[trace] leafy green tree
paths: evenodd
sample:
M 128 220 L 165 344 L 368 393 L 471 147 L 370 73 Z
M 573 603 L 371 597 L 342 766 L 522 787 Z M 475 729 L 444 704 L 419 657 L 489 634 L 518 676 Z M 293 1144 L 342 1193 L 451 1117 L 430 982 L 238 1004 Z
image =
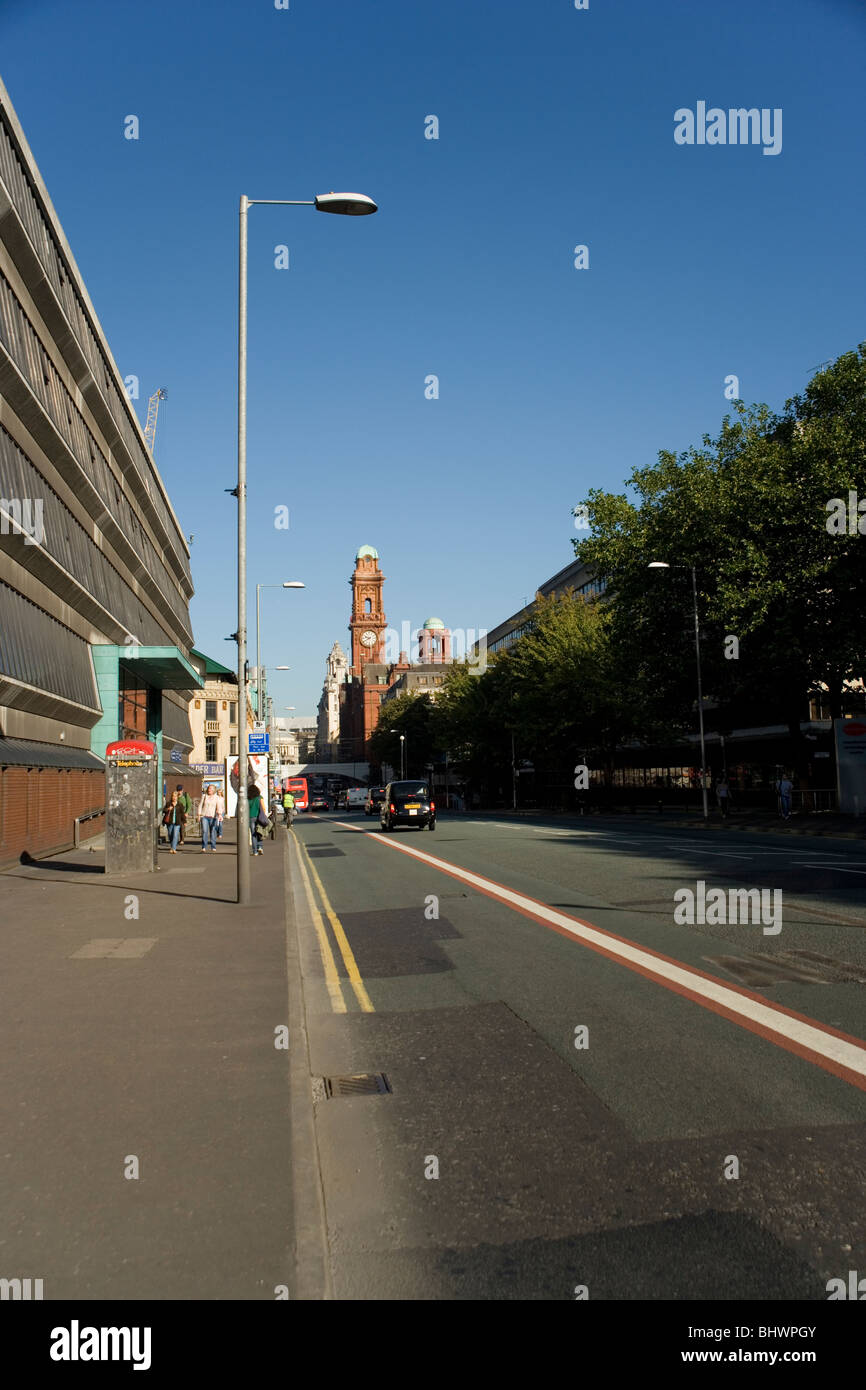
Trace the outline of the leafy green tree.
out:
M 398 770 L 401 766 L 400 745 L 400 733 L 405 737 L 406 776 L 421 775 L 426 763 L 431 762 L 434 748 L 434 728 L 432 703 L 426 694 L 417 695 L 407 692 L 385 702 L 380 709 L 378 723 L 370 738 L 371 760 L 380 764 L 386 763 Z
M 720 727 L 744 717 L 744 711 L 780 709 L 791 731 L 795 756 L 799 761 L 799 726 L 808 692 L 821 682 L 828 690 L 832 715 L 840 712 L 845 682 L 864 669 L 863 625 L 858 614 L 866 578 L 866 536 L 834 535 L 828 531 L 828 503 L 866 485 L 866 348 L 865 344 L 816 375 L 802 397 L 790 399 L 780 416 L 763 406 L 736 405 L 736 418 L 725 418 L 719 436 L 679 455 L 663 450 L 654 466 L 635 469 L 629 480 L 638 500 L 594 490 L 587 500 L 592 537 L 575 544 L 576 553 L 607 582 L 612 603 L 611 639 L 640 695 L 646 731 L 665 724 L 671 729 L 694 727 L 695 686 L 690 566 L 695 566 L 699 592 L 705 691 Z M 681 568 L 651 575 L 646 566 L 659 559 Z M 737 637 L 739 658 L 726 659 L 729 637 Z

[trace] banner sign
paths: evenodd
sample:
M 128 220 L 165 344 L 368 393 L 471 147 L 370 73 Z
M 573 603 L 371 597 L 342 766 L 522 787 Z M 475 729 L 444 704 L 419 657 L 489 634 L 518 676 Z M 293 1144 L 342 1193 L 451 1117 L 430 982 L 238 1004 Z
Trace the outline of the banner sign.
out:
M 858 719 L 835 719 L 834 726 L 836 746 L 839 811 L 844 814 L 862 815 L 866 810 L 866 722 Z

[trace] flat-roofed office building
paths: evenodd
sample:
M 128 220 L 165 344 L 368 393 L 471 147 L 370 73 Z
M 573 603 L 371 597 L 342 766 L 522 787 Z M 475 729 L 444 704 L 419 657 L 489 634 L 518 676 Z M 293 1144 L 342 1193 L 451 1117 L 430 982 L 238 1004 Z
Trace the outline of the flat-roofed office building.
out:
M 75 819 L 104 806 L 104 755 L 107 744 L 122 736 L 155 741 L 166 766 L 186 760 L 191 747 L 188 702 L 201 683 L 205 664 L 193 656 L 188 604 L 193 591 L 187 546 L 72 254 L 4 86 L 0 82 L 0 865 L 72 843 Z M 82 826 L 82 839 L 103 827 L 99 818 Z
M 546 597 L 563 594 L 568 591 L 586 598 L 599 596 L 605 589 L 604 583 L 598 580 L 588 566 L 579 560 L 574 560 L 538 587 L 536 593 Z M 533 598 L 531 602 L 489 631 L 486 637 L 486 650 L 490 654 L 507 649 L 528 631 L 537 607 L 537 598 Z M 478 655 L 480 644 L 476 643 L 474 654 Z

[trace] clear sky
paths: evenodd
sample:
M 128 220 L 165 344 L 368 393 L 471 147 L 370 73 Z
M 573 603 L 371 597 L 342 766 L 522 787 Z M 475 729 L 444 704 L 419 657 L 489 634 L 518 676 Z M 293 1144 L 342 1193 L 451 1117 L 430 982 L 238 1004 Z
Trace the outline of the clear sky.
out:
M 303 579 L 306 591 L 263 593 L 264 663 L 293 667 L 272 680 L 276 711 L 314 712 L 331 643 L 347 644 L 351 571 L 361 543 L 380 550 L 389 624 L 418 626 L 433 613 L 454 628 L 493 628 L 572 558 L 573 508 L 593 485 L 618 490 L 631 468 L 716 431 L 726 410 L 725 377 L 736 374 L 742 398 L 781 406 L 821 364 L 863 339 L 866 4 L 852 0 L 593 0 L 581 12 L 568 0 L 295 0 L 283 11 L 270 0 L 0 0 L 0 68 L 122 373 L 140 377 L 142 420 L 148 394 L 165 386 L 155 456 L 185 531 L 192 534 L 195 643 L 231 667 L 236 616 L 235 522 L 236 428 L 237 198 L 309 198 L 332 189 L 366 192 L 381 205 L 374 218 L 330 218 L 307 208 L 255 208 L 250 212 L 249 585 Z M 762 145 L 675 144 L 675 110 L 708 107 L 782 109 L 782 152 L 764 155 Z M 290 529 L 274 529 L 274 508 L 290 507 Z M 575 270 L 575 245 L 589 247 L 589 269 Z M 124 139 L 126 116 L 139 117 L 140 139 Z M 439 399 L 425 399 L 425 378 L 439 377 Z M 427 116 L 439 117 L 439 140 L 425 139 Z M 289 270 L 275 269 L 277 246 L 289 247 Z M 255 609 L 250 603 L 251 661 L 255 660 Z

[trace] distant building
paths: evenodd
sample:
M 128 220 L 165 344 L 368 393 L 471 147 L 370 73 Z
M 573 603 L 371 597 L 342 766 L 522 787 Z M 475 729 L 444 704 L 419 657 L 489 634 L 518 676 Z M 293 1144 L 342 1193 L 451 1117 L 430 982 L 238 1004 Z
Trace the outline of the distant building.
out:
M 571 589 L 576 596 L 595 597 L 606 591 L 604 582 L 597 579 L 590 568 L 579 560 L 575 560 L 538 587 L 536 593 L 546 597 L 561 595 Z M 486 637 L 486 649 L 489 655 L 507 649 L 528 631 L 537 608 L 537 596 L 531 602 L 489 631 Z
M 205 664 L 204 688 L 196 693 L 190 704 L 189 714 L 193 745 L 189 760 L 192 763 L 222 763 L 225 759 L 237 757 L 239 749 L 238 707 L 239 709 L 237 674 L 196 650 L 192 654 Z M 253 718 L 252 705 L 247 700 L 246 731 L 251 730 Z
M 348 660 L 339 643 L 335 642 L 327 660 L 326 676 L 318 708 L 316 761 L 321 762 L 338 761 L 340 737 L 340 690 L 346 679 L 349 665 Z
M 418 634 L 419 662 L 410 663 L 405 652 L 400 653 L 397 661 L 386 661 L 385 640 L 387 621 L 383 605 L 383 588 L 385 577 L 380 571 L 378 551 L 366 544 L 357 551 L 354 571 L 349 581 L 353 592 L 350 622 L 351 660 L 339 693 L 340 709 L 339 760 L 369 760 L 371 735 L 377 726 L 382 705 L 400 693 L 429 693 L 434 699 L 444 677 L 443 667 L 452 663 L 451 634 L 440 618 L 429 617 Z

